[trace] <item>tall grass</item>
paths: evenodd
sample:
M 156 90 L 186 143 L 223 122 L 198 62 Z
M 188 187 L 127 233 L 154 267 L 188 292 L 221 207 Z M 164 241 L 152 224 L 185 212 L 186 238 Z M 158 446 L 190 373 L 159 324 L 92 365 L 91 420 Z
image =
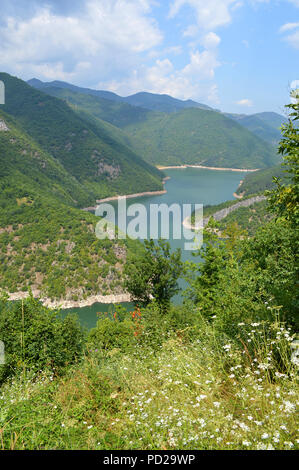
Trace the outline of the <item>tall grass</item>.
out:
M 29 449 L 293 449 L 299 447 L 296 435 L 296 410 L 298 391 L 296 376 L 296 365 L 290 361 L 290 344 L 292 340 L 289 330 L 277 321 L 270 326 L 265 323 L 239 324 L 240 339 L 234 342 L 219 334 L 212 325 L 201 319 L 198 325 L 168 334 L 156 343 L 153 335 L 152 344 L 142 342 L 142 335 L 133 350 L 112 349 L 89 352 L 80 364 L 75 366 L 63 377 L 55 377 L 50 372 L 27 376 L 27 381 L 16 378 L 2 387 L 0 399 L 0 448 Z

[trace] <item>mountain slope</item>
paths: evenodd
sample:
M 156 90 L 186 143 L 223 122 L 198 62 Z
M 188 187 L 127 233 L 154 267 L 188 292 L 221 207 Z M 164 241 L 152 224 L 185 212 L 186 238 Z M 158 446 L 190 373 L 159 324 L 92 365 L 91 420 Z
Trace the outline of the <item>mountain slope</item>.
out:
M 117 101 L 122 102 L 123 98 L 112 92 L 101 90 L 95 90 L 74 85 L 61 81 L 57 80 L 50 82 L 43 82 L 40 80 L 34 78 L 27 81 L 28 84 L 36 89 L 43 90 L 49 87 L 56 87 L 66 89 L 84 94 L 95 96 L 113 101 Z
M 284 169 L 281 165 L 277 165 L 270 168 L 260 170 L 251 174 L 247 174 L 242 183 L 239 187 L 236 192 L 237 194 L 242 195 L 246 197 L 251 194 L 261 193 L 276 186 L 273 181 L 273 177 L 277 177 L 279 178 L 286 179 L 287 175 Z
M 14 199 L 27 197 L 34 200 L 37 194 L 43 194 L 45 198 L 54 198 L 64 203 L 75 206 L 77 202 L 74 198 L 75 196 L 82 201 L 88 202 L 89 198 L 86 194 L 86 188 L 67 172 L 60 162 L 45 151 L 29 136 L 24 131 L 14 118 L 0 110 L 0 124 L 3 129 L 0 133 L 0 181 L 2 188 L 2 197 L 5 186 L 12 187 L 12 181 L 14 189 L 13 194 Z M 4 214 L 2 212 L 1 219 L 3 223 Z
M 273 149 L 266 143 L 232 120 L 217 112 L 192 108 L 171 114 L 154 114 L 148 115 L 147 120 L 127 126 L 125 130 L 138 140 L 138 150 L 150 163 L 166 165 L 199 164 L 207 166 L 243 168 L 253 169 L 271 166 L 279 161 Z
M 97 96 L 65 88 L 54 86 L 53 87 L 49 86 L 44 88 L 44 92 L 50 95 L 64 100 L 76 111 L 80 110 L 88 112 L 88 113 L 117 127 L 122 128 L 128 125 L 144 121 L 151 112 L 150 110 L 138 107 L 122 102 L 107 99 Z
M 118 194 L 123 194 L 162 189 L 162 184 L 158 177 L 156 172 L 130 149 L 120 142 L 115 140 L 107 130 L 97 128 L 79 116 L 64 102 L 33 88 L 24 82 L 7 74 L 0 73 L 0 80 L 4 81 L 6 88 L 6 103 L 3 107 L 4 111 L 16 118 L 26 132 L 46 151 L 59 161 L 71 176 L 85 187 L 91 203 L 97 198 Z M 78 200 L 78 205 L 82 205 L 81 198 L 73 197 Z
M 69 89 L 48 86 L 44 91 L 65 100 L 77 112 L 84 112 L 120 127 L 127 132 L 128 137 L 122 134 L 123 142 L 132 148 L 147 161 L 153 164 L 176 164 L 189 163 L 215 166 L 248 168 L 265 167 L 277 162 L 274 151 L 266 144 L 239 125 L 218 112 L 198 109 L 187 109 L 171 114 L 156 112 L 85 94 Z
M 35 296 L 40 296 L 58 300 L 84 299 L 91 295 L 122 294 L 121 279 L 122 268 L 127 251 L 138 249 L 137 242 L 118 240 L 97 240 L 94 228 L 99 218 L 87 212 L 74 208 L 73 194 L 84 197 L 85 191 L 75 179 L 69 175 L 59 162 L 47 153 L 26 134 L 16 120 L 0 110 L 0 288 L 11 293 L 19 293 L 31 288 Z
M 132 148 L 149 163 L 158 165 L 201 164 L 209 166 L 247 168 L 262 168 L 276 164 L 279 160 L 270 146 L 234 121 L 247 117 L 239 115 L 230 119 L 221 113 L 211 110 L 197 108 L 188 108 L 166 113 L 147 110 L 138 106 L 142 104 L 149 107 L 155 108 L 155 103 L 160 103 L 161 98 L 172 105 L 180 101 L 167 96 L 144 93 L 136 94 L 131 101 L 134 106 L 101 98 L 98 91 L 93 90 L 94 94 L 88 94 L 88 90 L 60 82 L 43 83 L 30 80 L 31 85 L 42 87 L 50 94 L 65 100 L 75 111 L 88 114 L 106 121 L 121 128 L 131 137 L 126 140 L 122 134 L 123 141 Z M 275 137 L 277 131 L 270 127 L 265 122 L 260 121 L 261 126 L 268 127 Z
M 272 145 L 277 146 L 277 145 L 281 138 L 281 133 L 280 128 L 282 124 L 286 122 L 286 118 L 283 116 L 276 113 L 270 112 L 265 112 L 263 113 L 258 113 L 251 115 L 239 115 L 226 113 L 225 115 L 230 118 L 233 119 L 253 133 L 257 136 L 261 138 Z
M 141 107 L 155 111 L 170 113 L 177 112 L 183 109 L 188 108 L 195 108 L 208 109 L 213 109 L 206 105 L 198 103 L 192 100 L 187 100 L 185 101 L 177 99 L 165 94 L 156 94 L 145 92 L 141 92 L 136 94 L 129 96 L 125 98 L 126 102 L 132 105 L 136 106 Z

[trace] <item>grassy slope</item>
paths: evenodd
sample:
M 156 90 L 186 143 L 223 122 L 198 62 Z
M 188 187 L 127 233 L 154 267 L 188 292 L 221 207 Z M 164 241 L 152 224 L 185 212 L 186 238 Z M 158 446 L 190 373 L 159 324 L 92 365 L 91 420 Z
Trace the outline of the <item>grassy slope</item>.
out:
M 75 113 L 62 101 L 34 89 L 20 80 L 5 74 L 0 74 L 0 78 L 6 83 L 6 104 L 3 108 L 8 113 L 16 117 L 26 132 L 39 143 L 41 147 L 55 157 L 73 177 L 85 186 L 87 192 L 94 196 L 89 198 L 91 203 L 97 198 L 121 193 L 122 194 L 161 189 L 162 185 L 155 171 L 149 167 L 145 168 L 144 162 L 129 148 L 114 139 L 110 132 L 93 126 Z M 82 202 L 78 200 L 78 206 Z
M 246 197 L 250 194 L 254 194 L 262 192 L 273 187 L 274 187 L 273 178 L 275 176 L 280 178 L 285 176 L 285 173 L 280 165 L 276 165 L 276 166 L 246 175 L 244 180 L 237 190 L 237 194 L 244 194 Z
M 157 325 L 157 346 L 147 347 L 141 340 L 137 343 L 132 331 L 128 342 L 132 348 L 118 348 L 107 350 L 98 347 L 90 349 L 81 363 L 70 368 L 63 377 L 57 377 L 51 373 L 17 378 L 2 387 L 0 396 L 2 437 L 0 444 L 1 449 L 43 449 L 150 450 L 213 450 L 286 449 L 297 448 L 296 439 L 297 420 L 295 411 L 298 392 L 295 370 L 290 366 L 284 374 L 272 364 L 271 352 L 274 347 L 284 346 L 283 338 L 288 332 L 283 327 L 266 350 L 267 341 L 262 324 L 258 323 L 248 331 L 245 341 L 253 341 L 256 346 L 255 357 L 250 357 L 246 347 L 237 346 L 218 334 L 213 324 L 200 320 L 194 328 L 189 314 L 185 328 L 178 331 L 165 331 L 164 323 Z M 273 376 L 277 371 L 277 376 L 273 381 L 267 367 L 269 363 Z M 195 310 L 192 317 L 199 318 L 199 313 Z M 193 341 L 188 340 L 188 334 L 193 335 Z M 244 334 L 240 325 L 239 330 L 242 338 Z

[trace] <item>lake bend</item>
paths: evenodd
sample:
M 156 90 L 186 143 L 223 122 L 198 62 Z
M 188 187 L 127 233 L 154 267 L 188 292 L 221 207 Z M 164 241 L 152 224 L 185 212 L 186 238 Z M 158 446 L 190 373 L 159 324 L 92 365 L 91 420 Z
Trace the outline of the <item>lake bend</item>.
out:
M 139 197 L 127 199 L 127 208 L 136 203 L 141 204 L 146 208 L 149 215 L 149 208 L 151 204 L 179 204 L 181 207 L 184 204 L 203 204 L 204 206 L 218 204 L 228 200 L 234 199 L 234 194 L 240 182 L 246 174 L 244 171 L 233 171 L 225 170 L 221 171 L 197 168 L 190 168 L 166 169 L 163 171 L 168 178 L 165 182 L 165 187 L 166 193 L 157 195 Z M 98 318 L 97 313 L 110 312 L 114 311 L 114 304 L 108 304 L 96 303 L 90 306 L 78 308 L 72 308 L 61 310 L 63 316 L 69 313 L 77 313 L 83 326 L 90 328 L 95 326 Z M 182 260 L 196 260 L 192 255 L 192 251 L 186 250 L 184 248 L 185 239 L 173 239 L 172 234 L 170 229 L 169 243 L 173 249 L 181 248 L 182 252 Z M 132 310 L 133 304 L 128 303 L 124 304 L 128 310 Z M 117 214 L 117 201 L 111 201 L 111 202 Z M 173 297 L 175 304 L 180 302 L 180 296 Z M 183 288 L 184 284 L 182 280 L 180 283 Z

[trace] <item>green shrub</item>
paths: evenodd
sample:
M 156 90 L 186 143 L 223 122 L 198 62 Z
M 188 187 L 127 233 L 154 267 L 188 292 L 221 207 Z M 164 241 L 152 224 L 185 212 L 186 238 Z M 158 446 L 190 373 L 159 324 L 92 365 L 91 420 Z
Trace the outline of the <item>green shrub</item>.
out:
M 84 342 L 84 333 L 76 316 L 70 315 L 63 319 L 57 316 L 57 312 L 42 306 L 42 304 L 31 296 L 24 301 L 13 302 L 7 302 L 4 298 L 0 302 L 0 339 L 4 342 L 5 350 L 5 364 L 0 367 L 0 383 L 7 377 L 15 374 L 20 370 L 30 369 L 39 370 L 50 368 L 58 371 L 67 365 L 73 363 L 82 353 Z
M 122 350 L 128 350 L 134 347 L 136 343 L 136 339 L 134 335 L 135 325 L 132 320 L 126 319 L 123 321 L 116 321 L 109 318 L 104 318 L 99 320 L 98 321 L 96 327 L 90 330 L 88 337 L 88 349 L 95 351 L 102 349 L 109 350 L 116 348 L 120 348 Z

